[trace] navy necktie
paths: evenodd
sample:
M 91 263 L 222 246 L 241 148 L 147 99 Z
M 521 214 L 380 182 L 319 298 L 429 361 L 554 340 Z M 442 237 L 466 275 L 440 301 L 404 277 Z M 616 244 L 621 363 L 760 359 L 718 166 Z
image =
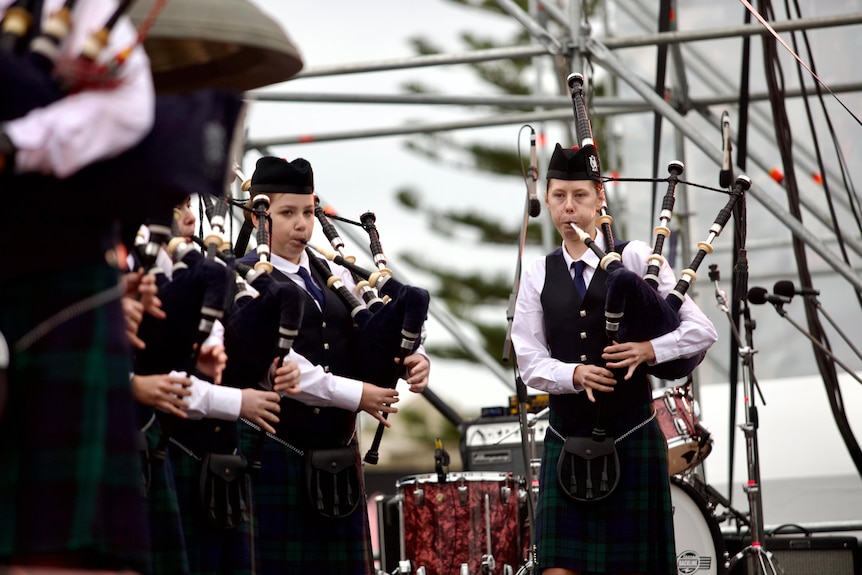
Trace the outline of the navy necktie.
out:
M 300 265 L 297 272 L 303 280 L 309 293 L 317 300 L 320 305 L 321 310 L 325 309 L 325 296 L 322 290 L 315 284 L 307 270 Z
M 587 288 L 583 276 L 583 272 L 586 266 L 586 263 L 582 261 L 576 261 L 571 264 L 574 272 L 573 282 L 578 293 L 583 301 Z

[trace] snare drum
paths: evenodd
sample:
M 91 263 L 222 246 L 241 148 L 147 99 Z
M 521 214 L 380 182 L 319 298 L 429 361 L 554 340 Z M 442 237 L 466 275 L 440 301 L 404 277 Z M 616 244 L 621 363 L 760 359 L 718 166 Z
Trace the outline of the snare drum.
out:
M 679 478 L 672 476 L 670 488 L 673 510 L 677 571 L 677 575 L 716 575 L 724 573 L 725 550 L 723 537 L 717 521 L 709 511 L 705 499 L 692 487 Z
M 440 482 L 437 474 L 425 474 L 406 477 L 396 482 L 400 500 L 403 538 L 401 558 L 412 562 L 414 572 L 424 566 L 426 575 L 447 575 L 463 572 L 462 565 L 466 565 L 470 573 L 488 573 L 499 574 L 516 570 L 521 562 L 524 546 L 521 522 L 519 485 L 512 473 L 462 472 L 446 474 L 445 481 Z
M 656 413 L 656 418 L 668 444 L 668 470 L 670 475 L 680 474 L 695 467 L 703 462 L 712 450 L 712 441 L 709 432 L 699 419 L 699 407 L 688 391 L 682 387 L 653 390 L 653 403 Z

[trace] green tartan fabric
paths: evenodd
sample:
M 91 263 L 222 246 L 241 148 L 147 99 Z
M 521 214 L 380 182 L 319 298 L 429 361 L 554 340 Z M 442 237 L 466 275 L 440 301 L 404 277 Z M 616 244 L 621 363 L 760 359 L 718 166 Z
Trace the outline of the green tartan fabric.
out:
M 364 487 L 363 485 L 359 507 L 347 518 L 334 519 L 321 516 L 312 506 L 305 491 L 304 458 L 296 452 L 268 437 L 264 442 L 261 454 L 261 469 L 253 479 L 254 509 L 258 574 L 277 575 L 292 573 L 312 573 L 316 575 L 374 575 L 374 571 Z M 242 450 L 245 454 L 254 453 L 260 432 L 242 423 L 240 429 Z M 359 466 L 359 451 L 356 447 L 356 462 Z
M 172 442 L 168 449 L 168 456 L 173 467 L 176 487 L 187 551 L 190 572 L 195 575 L 250 575 L 255 573 L 252 561 L 253 537 L 250 524 L 246 522 L 237 527 L 229 529 L 217 529 L 204 522 L 200 501 L 200 476 L 202 465 L 199 456 L 188 454 Z M 235 425 L 226 421 L 224 425 Z
M 559 567 L 575 570 L 583 574 L 636 573 L 647 575 L 676 575 L 674 538 L 670 492 L 667 470 L 667 444 L 656 419 L 616 444 L 621 468 L 621 477 L 617 489 L 604 500 L 586 503 L 574 501 L 561 490 L 557 478 L 557 461 L 564 442 L 550 430 L 546 431 L 539 482 L 539 499 L 536 512 L 538 563 L 540 568 Z
M 133 402 L 129 386 L 130 356 L 120 302 L 116 299 L 65 321 L 24 351 L 12 353 L 8 373 L 8 404 L 0 425 L 0 565 L 21 554 L 74 556 L 88 568 L 131 569 L 148 573 L 150 544 L 141 492 L 141 470 L 135 436 Z M 117 272 L 106 264 L 82 264 L 49 274 L 30 274 L 0 282 L 0 328 L 11 346 L 31 329 L 60 310 L 117 284 Z
M 145 463 L 149 471 L 150 482 L 146 497 L 147 509 L 150 527 L 152 546 L 152 571 L 154 575 L 188 575 L 190 571 L 175 482 L 173 466 L 169 457 L 161 464 L 150 462 Z M 158 443 L 161 434 L 158 419 L 147 429 L 146 438 L 148 449 L 152 450 Z

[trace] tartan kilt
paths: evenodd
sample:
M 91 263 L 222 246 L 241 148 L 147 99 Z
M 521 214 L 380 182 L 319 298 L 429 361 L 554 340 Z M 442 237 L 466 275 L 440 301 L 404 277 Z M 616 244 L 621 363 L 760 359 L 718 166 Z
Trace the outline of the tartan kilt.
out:
M 189 575 L 190 571 L 172 463 L 168 456 L 161 464 L 150 461 L 143 462 L 148 471 L 149 483 L 146 498 L 152 545 L 152 571 L 154 575 Z M 149 454 L 158 443 L 161 433 L 158 419 L 146 430 L 146 440 Z
M 667 464 L 667 445 L 657 420 L 653 420 L 616 444 L 621 469 L 619 483 L 614 493 L 602 500 L 594 502 L 579 502 L 570 498 L 560 488 L 557 477 L 557 462 L 564 442 L 549 428 L 545 436 L 539 482 L 539 495 L 536 513 L 536 539 L 539 568 L 559 567 L 574 570 L 586 575 L 593 573 L 640 573 L 646 575 L 676 575 L 673 521 Z
M 220 574 L 227 575 L 250 575 L 255 573 L 252 561 L 253 539 L 250 522 L 245 522 L 235 528 L 221 529 L 211 526 L 204 520 L 200 499 L 200 478 L 202 463 L 200 455 L 182 448 L 172 440 L 169 445 L 167 453 L 174 470 L 174 476 L 186 547 L 190 572 L 196 575 Z M 223 425 L 235 425 L 231 421 Z
M 129 383 L 131 364 L 122 309 L 118 298 L 64 321 L 23 351 L 12 351 L 8 373 L 8 402 L 0 424 L 0 564 L 17 555 L 72 554 L 90 568 L 149 570 L 150 541 L 141 494 L 141 470 L 136 439 L 134 406 Z M 44 320 L 75 303 L 117 285 L 118 272 L 104 263 L 81 263 L 60 271 L 35 273 L 0 282 L 0 328 L 12 348 L 21 337 Z
M 255 507 L 254 511 L 258 573 L 262 575 L 279 575 L 289 573 L 311 573 L 323 575 L 374 575 L 373 559 L 364 484 L 358 507 L 348 517 L 335 519 L 322 516 L 312 506 L 309 497 L 306 493 L 304 459 L 302 455 L 267 436 L 261 450 L 260 469 L 252 481 Z M 259 435 L 259 431 L 241 422 L 240 427 L 241 446 L 245 454 L 255 453 Z M 360 465 L 358 445 L 354 442 L 356 464 Z

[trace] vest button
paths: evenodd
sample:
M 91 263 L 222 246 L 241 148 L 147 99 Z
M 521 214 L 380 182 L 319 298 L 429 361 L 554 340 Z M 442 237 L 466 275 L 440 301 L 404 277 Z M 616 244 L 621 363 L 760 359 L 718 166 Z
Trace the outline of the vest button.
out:
M 324 343 L 323 346 L 324 350 L 329 350 L 330 348 L 329 344 L 328 343 Z
M 587 313 L 586 310 L 582 309 L 578 311 L 580 312 L 579 313 L 580 317 L 586 317 Z
M 580 361 L 582 362 L 586 362 L 587 360 L 587 356 L 582 354 L 580 357 Z
M 327 327 L 327 323 L 324 321 L 323 323 L 322 321 L 321 327 L 325 329 Z
M 587 337 L 587 333 L 585 332 L 580 332 L 580 334 L 579 334 L 581 339 L 586 339 Z

